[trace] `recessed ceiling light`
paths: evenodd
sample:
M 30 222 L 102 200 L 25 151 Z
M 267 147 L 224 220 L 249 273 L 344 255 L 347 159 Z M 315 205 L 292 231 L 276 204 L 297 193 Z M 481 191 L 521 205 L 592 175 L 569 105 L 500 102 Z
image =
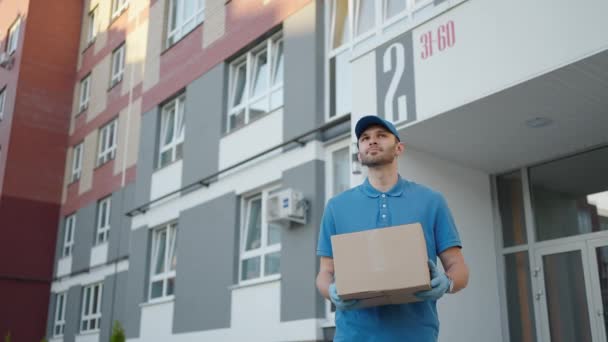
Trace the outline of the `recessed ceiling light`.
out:
M 545 127 L 552 124 L 553 120 L 549 118 L 543 117 L 538 117 L 527 120 L 526 122 L 525 122 L 528 127 L 535 128 L 540 128 Z

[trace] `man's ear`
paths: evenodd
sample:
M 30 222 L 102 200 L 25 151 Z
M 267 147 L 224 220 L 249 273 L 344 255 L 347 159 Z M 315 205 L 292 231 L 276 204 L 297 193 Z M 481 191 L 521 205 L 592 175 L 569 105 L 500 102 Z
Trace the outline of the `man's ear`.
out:
M 405 144 L 401 142 L 398 142 L 396 146 L 395 152 L 397 156 L 401 155 L 404 152 L 405 148 Z

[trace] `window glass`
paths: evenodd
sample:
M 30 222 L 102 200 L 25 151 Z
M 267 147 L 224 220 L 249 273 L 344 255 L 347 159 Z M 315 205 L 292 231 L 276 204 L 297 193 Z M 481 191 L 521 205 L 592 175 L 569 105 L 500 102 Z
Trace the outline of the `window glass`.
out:
M 247 241 L 245 249 L 248 250 L 255 249 L 260 247 L 261 235 L 261 198 L 259 198 L 248 202 L 250 203 L 248 213 L 247 237 Z
M 503 240 L 504 248 L 527 243 L 526 229 L 523 199 L 523 188 L 520 171 L 516 171 L 511 173 L 503 175 L 497 177 L 497 185 L 498 197 L 503 236 Z

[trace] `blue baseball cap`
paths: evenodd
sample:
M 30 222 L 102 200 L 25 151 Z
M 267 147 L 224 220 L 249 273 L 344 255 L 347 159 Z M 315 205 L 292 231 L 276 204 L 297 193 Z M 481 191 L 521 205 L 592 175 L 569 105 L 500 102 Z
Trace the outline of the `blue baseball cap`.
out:
M 355 127 L 355 134 L 358 141 L 363 132 L 370 126 L 374 125 L 378 125 L 384 127 L 396 137 L 398 141 L 401 141 L 398 133 L 396 128 L 391 122 L 380 117 L 375 115 L 368 115 L 359 119 Z

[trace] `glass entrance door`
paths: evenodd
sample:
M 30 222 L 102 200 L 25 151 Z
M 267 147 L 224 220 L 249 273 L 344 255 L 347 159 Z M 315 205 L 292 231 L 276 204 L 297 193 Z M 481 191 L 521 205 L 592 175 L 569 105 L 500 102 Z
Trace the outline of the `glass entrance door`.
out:
M 535 294 L 535 298 L 540 308 L 541 317 L 539 321 L 542 341 L 561 342 L 606 342 L 606 320 L 604 314 L 604 308 L 608 303 L 608 240 L 601 241 L 595 240 L 582 240 L 555 246 L 540 248 L 535 252 L 535 263 L 537 267 L 533 272 L 538 278 L 539 288 Z
M 608 331 L 608 238 L 592 240 L 587 242 L 589 252 L 589 262 L 592 271 L 591 273 L 592 291 L 600 296 L 593 299 L 593 314 L 595 315 L 598 334 L 601 341 L 607 341 Z

